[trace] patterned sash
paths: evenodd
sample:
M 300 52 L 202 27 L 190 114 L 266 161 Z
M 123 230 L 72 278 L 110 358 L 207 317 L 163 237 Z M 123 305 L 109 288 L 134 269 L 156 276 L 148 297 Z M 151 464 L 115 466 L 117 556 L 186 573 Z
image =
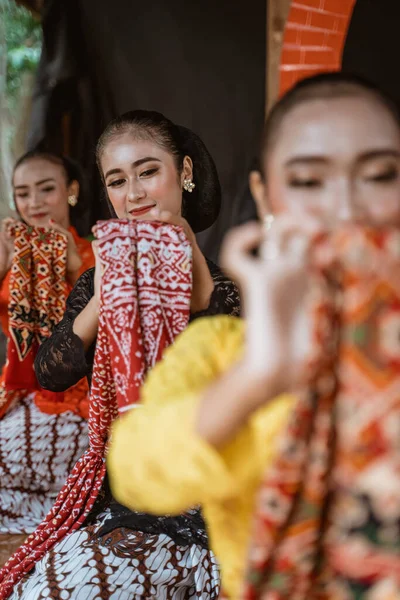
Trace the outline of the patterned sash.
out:
M 34 360 L 39 344 L 50 335 L 53 328 L 62 318 L 67 296 L 66 271 L 67 245 L 66 237 L 56 231 L 30 227 L 22 223 L 18 223 L 13 227 L 14 243 L 14 254 L 11 268 L 9 304 L 8 308 L 10 337 L 7 348 L 7 359 L 3 382 L 0 388 L 0 416 L 5 413 L 10 404 L 21 396 L 40 389 L 33 368 Z
M 315 243 L 311 272 L 314 278 L 313 311 L 315 356 L 320 358 L 308 389 L 302 391 L 290 423 L 282 439 L 275 464 L 267 473 L 260 489 L 243 598 L 270 600 L 349 600 L 367 597 L 371 600 L 387 600 L 400 597 L 400 232 L 396 230 L 375 231 L 351 226 L 330 236 L 322 236 Z
M 163 351 L 186 326 L 189 318 L 192 275 L 191 247 L 181 228 L 155 223 L 112 220 L 98 224 L 99 251 L 103 269 L 100 297 L 99 325 L 89 408 L 89 449 L 76 464 L 49 514 L 37 529 L 10 559 L 0 572 L 0 600 L 6 599 L 17 582 L 32 569 L 37 561 L 61 539 L 81 526 L 93 506 L 104 479 L 106 447 L 111 424 L 116 416 L 138 400 L 140 387 L 146 373 L 162 355 Z

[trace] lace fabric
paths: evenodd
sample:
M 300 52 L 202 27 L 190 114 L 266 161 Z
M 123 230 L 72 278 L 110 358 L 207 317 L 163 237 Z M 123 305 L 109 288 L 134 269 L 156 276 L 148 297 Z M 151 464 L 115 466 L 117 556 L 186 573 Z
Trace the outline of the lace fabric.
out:
M 35 370 L 40 386 L 50 391 L 61 392 L 76 384 L 79 380 L 86 376 L 90 384 L 94 359 L 95 341 L 85 354 L 80 338 L 74 334 L 73 329 L 74 320 L 77 316 L 86 306 L 94 294 L 94 268 L 87 271 L 80 277 L 68 298 L 64 316 L 49 338 L 40 347 L 35 362 Z M 191 315 L 191 321 L 199 317 L 220 314 L 239 316 L 240 312 L 240 302 L 238 290 L 234 283 L 225 276 L 217 265 L 208 260 L 210 272 L 214 282 L 214 290 L 211 296 L 209 306 L 206 310 Z
M 35 366 L 36 375 L 41 386 L 52 391 L 63 391 L 73 385 L 83 377 L 87 375 L 90 385 L 92 373 L 95 347 L 95 341 L 85 354 L 80 338 L 73 333 L 74 320 L 85 307 L 94 294 L 94 269 L 89 269 L 78 280 L 67 301 L 66 310 L 63 318 L 50 337 L 42 344 L 36 357 Z M 86 522 L 88 524 L 96 520 L 99 514 L 108 508 L 111 514 L 105 526 L 100 529 L 97 535 L 102 536 L 119 527 L 123 527 L 145 533 L 166 533 L 179 545 L 198 544 L 204 548 L 208 544 L 204 521 L 199 510 L 194 508 L 183 515 L 158 517 L 142 513 L 135 513 L 115 501 L 112 497 L 107 481 Z M 228 279 L 214 262 L 207 261 L 214 284 L 214 290 L 211 296 L 209 306 L 206 310 L 191 315 L 191 321 L 199 317 L 223 314 L 240 316 L 240 301 L 238 289 L 232 281 Z

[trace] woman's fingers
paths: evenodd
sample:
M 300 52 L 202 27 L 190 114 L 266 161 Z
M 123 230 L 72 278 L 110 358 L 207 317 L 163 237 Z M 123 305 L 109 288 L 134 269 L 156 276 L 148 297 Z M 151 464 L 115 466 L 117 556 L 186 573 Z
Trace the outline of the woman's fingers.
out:
M 8 217 L 3 220 L 1 224 L 1 231 L 5 234 L 6 238 L 6 239 L 11 240 L 13 237 L 12 232 L 12 228 L 16 225 L 17 221 L 13 218 L 12 217 Z
M 263 239 L 264 234 L 262 226 L 255 221 L 231 230 L 226 236 L 223 244 L 220 256 L 221 267 L 234 275 L 242 274 L 242 270 L 249 267 L 249 261 L 254 261 L 251 252 L 259 247 Z

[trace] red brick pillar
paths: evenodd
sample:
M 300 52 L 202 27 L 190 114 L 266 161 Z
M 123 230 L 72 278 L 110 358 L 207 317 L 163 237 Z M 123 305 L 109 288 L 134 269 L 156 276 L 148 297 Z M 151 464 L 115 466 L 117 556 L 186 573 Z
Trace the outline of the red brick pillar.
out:
M 291 6 L 285 29 L 280 67 L 280 95 L 286 91 L 302 78 L 324 71 L 335 71 L 341 69 L 342 54 L 348 27 L 356 0 L 293 0 Z

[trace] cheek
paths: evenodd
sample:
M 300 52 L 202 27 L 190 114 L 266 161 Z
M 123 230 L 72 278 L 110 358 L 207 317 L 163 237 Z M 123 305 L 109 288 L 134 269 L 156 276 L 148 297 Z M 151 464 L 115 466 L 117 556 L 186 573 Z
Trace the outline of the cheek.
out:
M 156 177 L 146 182 L 146 189 L 147 195 L 156 201 L 159 208 L 163 210 L 167 210 L 175 214 L 179 214 L 181 209 L 182 201 L 182 191 L 180 186 L 180 182 L 177 178 L 176 173 L 172 173 L 161 177 Z
M 68 206 L 67 195 L 60 191 L 56 190 L 50 193 L 43 196 L 43 202 L 50 208 L 57 212 L 61 212 L 65 210 Z
M 121 215 L 125 215 L 126 201 L 126 194 L 117 189 L 109 188 L 105 191 L 108 195 L 108 198 L 112 205 L 118 217 L 121 218 Z
M 372 223 L 380 225 L 400 224 L 400 192 L 396 190 L 388 190 L 375 195 L 368 204 L 368 215 Z
M 16 207 L 17 211 L 24 220 L 26 220 L 28 210 L 28 205 L 26 201 L 16 199 L 15 202 Z

